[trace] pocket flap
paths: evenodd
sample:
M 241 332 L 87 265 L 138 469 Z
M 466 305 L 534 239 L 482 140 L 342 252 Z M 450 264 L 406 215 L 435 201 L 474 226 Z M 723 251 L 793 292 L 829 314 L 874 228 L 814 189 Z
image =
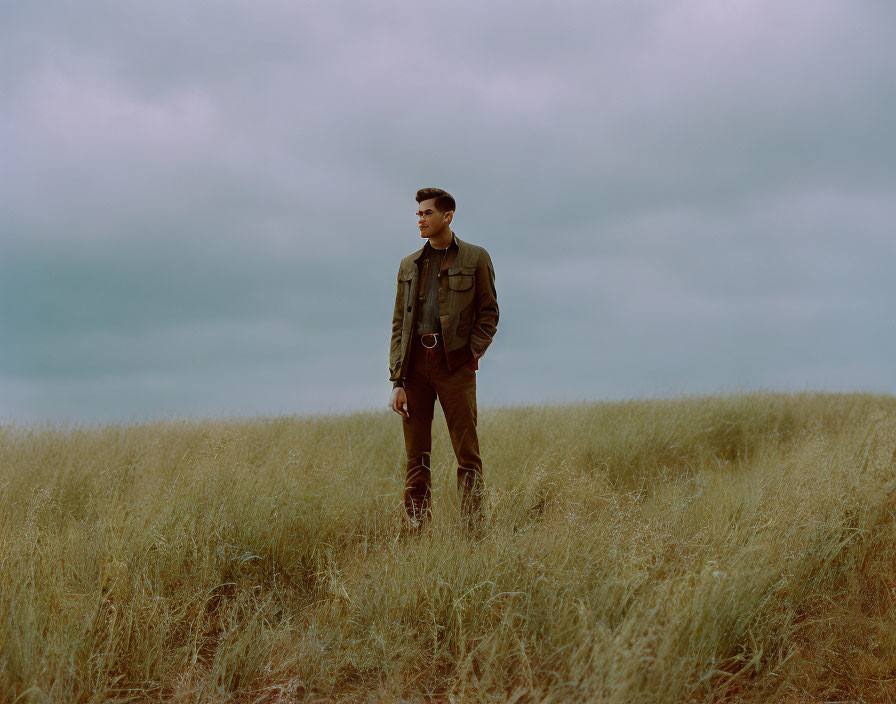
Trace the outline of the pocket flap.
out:
M 476 269 L 475 265 L 470 266 L 456 265 L 449 268 L 447 272 L 449 276 L 458 274 L 471 275 L 475 274 Z

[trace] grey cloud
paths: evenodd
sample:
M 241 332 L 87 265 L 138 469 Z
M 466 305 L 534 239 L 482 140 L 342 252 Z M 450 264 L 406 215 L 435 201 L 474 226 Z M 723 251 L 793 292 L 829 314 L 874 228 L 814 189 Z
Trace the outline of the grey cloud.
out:
M 498 272 L 502 327 L 481 378 L 482 402 L 711 390 L 724 385 L 867 385 L 894 391 L 896 380 L 887 363 L 896 342 L 883 324 L 894 290 L 889 274 L 896 152 L 889 125 L 896 103 L 890 38 L 896 10 L 883 3 L 818 2 L 727 4 L 697 0 L 686 3 L 455 4 L 450 11 L 406 2 L 297 5 L 293 3 L 37 4 L 4 7 L 0 20 L 1 237 L 0 295 L 17 303 L 1 312 L 3 416 L 78 415 L 82 398 L 93 416 L 175 412 L 206 413 L 318 408 L 320 397 L 346 409 L 375 403 L 385 391 L 385 347 L 397 259 L 420 245 L 413 226 L 413 190 L 422 185 L 444 185 L 458 197 L 457 233 L 489 247 Z M 532 369 L 551 368 L 529 384 Z

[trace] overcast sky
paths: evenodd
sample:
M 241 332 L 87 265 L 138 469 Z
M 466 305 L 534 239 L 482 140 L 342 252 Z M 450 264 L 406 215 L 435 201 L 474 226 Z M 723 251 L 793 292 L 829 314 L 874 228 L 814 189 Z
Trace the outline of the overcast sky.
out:
M 388 395 L 388 343 L 398 261 L 421 245 L 414 214 L 416 188 L 433 185 L 450 190 L 459 202 L 453 226 L 458 236 L 488 248 L 494 263 L 501 316 L 498 334 L 478 373 L 479 403 L 484 406 L 769 389 L 896 392 L 896 326 L 893 322 L 896 200 L 896 3 L 880 0 L 739 0 L 410 2 L 112 1 L 4 3 L 0 12 L 0 420 L 27 423 L 42 419 L 99 422 L 187 416 L 250 416 L 384 408 Z

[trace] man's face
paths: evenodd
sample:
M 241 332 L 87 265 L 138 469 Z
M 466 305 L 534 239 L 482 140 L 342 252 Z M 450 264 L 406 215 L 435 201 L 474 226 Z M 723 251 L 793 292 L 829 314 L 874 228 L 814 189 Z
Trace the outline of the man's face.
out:
M 435 198 L 421 201 L 418 205 L 417 215 L 421 236 L 425 238 L 436 237 L 450 229 L 450 223 L 453 216 L 453 212 L 449 211 L 445 213 L 440 212 L 435 206 Z

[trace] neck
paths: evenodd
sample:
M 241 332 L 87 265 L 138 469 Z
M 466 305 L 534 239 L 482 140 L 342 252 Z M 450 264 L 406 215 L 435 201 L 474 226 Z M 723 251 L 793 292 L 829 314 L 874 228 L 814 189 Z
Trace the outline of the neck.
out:
M 435 249 L 440 249 L 438 250 L 446 249 L 451 243 L 453 238 L 453 234 L 449 228 L 445 228 L 444 232 L 440 233 L 439 234 L 428 238 L 430 245 Z

